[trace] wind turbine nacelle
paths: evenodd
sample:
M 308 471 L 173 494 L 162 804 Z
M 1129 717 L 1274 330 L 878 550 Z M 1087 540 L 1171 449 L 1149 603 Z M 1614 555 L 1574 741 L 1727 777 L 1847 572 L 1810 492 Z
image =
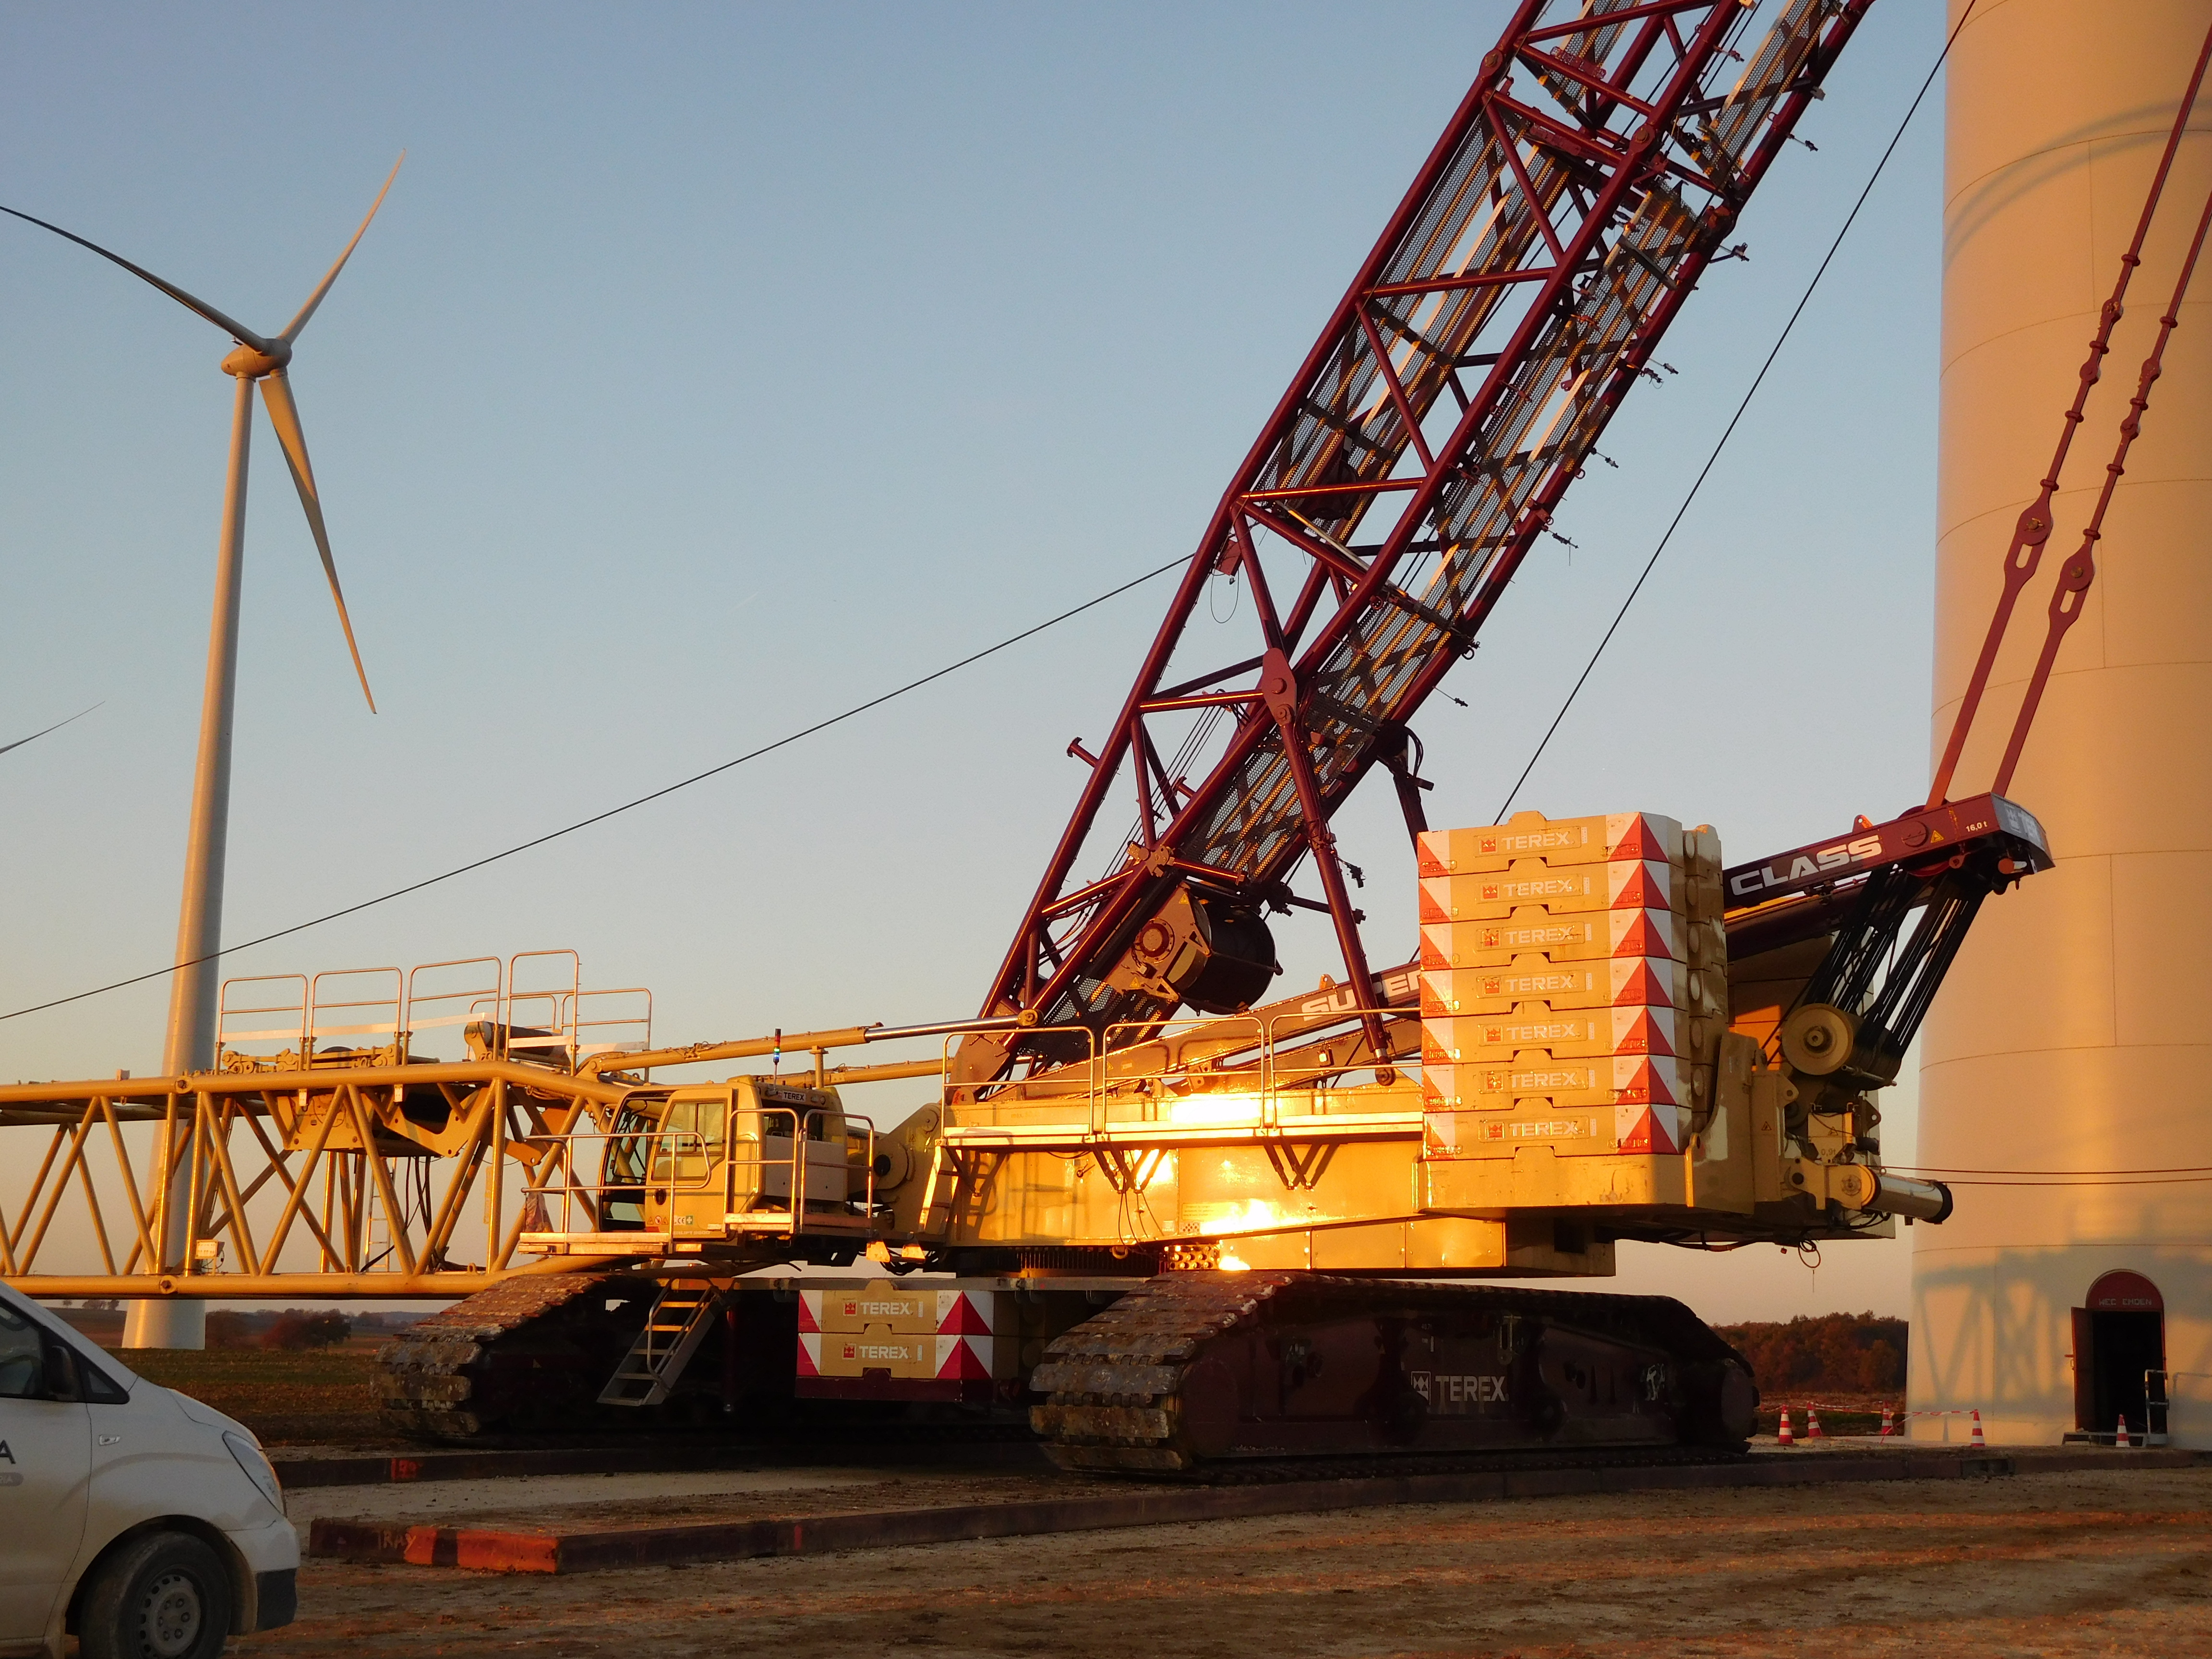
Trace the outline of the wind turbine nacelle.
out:
M 284 368 L 293 354 L 289 343 L 281 340 L 271 340 L 268 351 L 248 344 L 240 344 L 222 361 L 221 367 L 224 374 L 240 378 L 257 380 Z

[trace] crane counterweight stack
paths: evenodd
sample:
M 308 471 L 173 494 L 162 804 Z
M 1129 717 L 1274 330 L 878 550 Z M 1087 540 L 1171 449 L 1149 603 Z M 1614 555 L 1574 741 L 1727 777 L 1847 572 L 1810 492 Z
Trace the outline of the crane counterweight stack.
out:
M 1554 821 L 1528 811 L 1505 825 L 1422 836 L 1419 851 L 1423 982 L 1423 1083 L 1432 1143 L 1463 1157 L 1512 1155 L 1522 1146 L 1672 1157 L 1687 1146 L 1693 1116 L 1710 1106 L 1718 1042 L 1726 1017 L 1725 962 L 1717 837 L 1647 813 Z

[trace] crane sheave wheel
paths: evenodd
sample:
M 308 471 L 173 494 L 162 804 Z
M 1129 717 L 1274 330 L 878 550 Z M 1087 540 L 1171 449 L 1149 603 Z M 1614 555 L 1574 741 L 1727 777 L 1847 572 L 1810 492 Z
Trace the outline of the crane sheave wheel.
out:
M 1798 1007 L 1784 1023 L 1780 1037 L 1784 1056 L 1795 1069 L 1808 1075 L 1826 1075 L 1841 1068 L 1850 1060 L 1856 1038 L 1856 1023 L 1846 1011 L 1820 1003 Z

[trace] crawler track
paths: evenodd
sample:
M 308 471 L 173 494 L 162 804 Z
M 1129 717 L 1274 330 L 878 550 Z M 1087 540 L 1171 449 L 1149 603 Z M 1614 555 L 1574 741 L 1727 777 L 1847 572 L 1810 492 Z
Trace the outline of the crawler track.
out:
M 598 1392 L 642 1322 L 653 1292 L 652 1281 L 615 1273 L 565 1273 L 513 1278 L 425 1319 L 379 1352 L 379 1405 L 385 1421 L 404 1434 L 441 1440 L 471 1440 L 493 1429 L 558 1431 L 587 1422 Z
M 1522 1468 L 1532 1453 L 1613 1461 L 1703 1461 L 1742 1450 L 1758 1396 L 1743 1359 L 1680 1304 L 1669 1299 L 1273 1273 L 1182 1273 L 1159 1278 L 1054 1341 L 1031 1385 L 1049 1397 L 1031 1415 L 1054 1461 L 1072 1470 L 1218 1479 L 1245 1465 L 1254 1479 L 1292 1478 L 1322 1462 L 1363 1474 L 1499 1456 Z

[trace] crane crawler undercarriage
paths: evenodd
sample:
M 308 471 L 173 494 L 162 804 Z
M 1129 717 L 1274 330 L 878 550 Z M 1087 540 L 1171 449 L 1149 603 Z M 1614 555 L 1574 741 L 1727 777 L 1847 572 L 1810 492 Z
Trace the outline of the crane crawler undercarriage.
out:
M 1680 1304 L 1668 1298 L 1369 1281 L 1310 1273 L 1180 1273 L 1153 1280 L 1055 1342 L 1031 1383 L 1047 1400 L 1033 1413 L 1056 1462 L 1073 1470 L 1176 1475 L 1235 1459 L 1688 1444 L 1739 1449 L 1749 1435 L 1758 1394 L 1746 1363 Z
M 1632 386 L 1661 377 L 1660 340 L 1716 259 L 1870 0 L 1525 0 L 1222 497 L 1107 738 L 1066 750 L 1091 771 L 975 1019 L 656 1047 L 644 992 L 591 993 L 568 953 L 231 984 L 216 1065 L 179 1077 L 0 1086 L 0 1127 L 48 1133 L 46 1155 L 0 1222 L 0 1276 L 43 1296 L 459 1297 L 385 1354 L 383 1395 L 396 1426 L 448 1438 L 686 1412 L 1026 1413 L 1068 1468 L 1184 1476 L 1272 1458 L 1740 1447 L 1757 1396 L 1744 1363 L 1676 1302 L 1451 1281 L 1608 1276 L 1623 1240 L 1711 1248 L 1858 1239 L 1949 1214 L 1949 1192 L 1882 1167 L 1879 1104 L 1983 900 L 2051 863 L 2035 819 L 1997 795 L 1944 801 L 1759 862 L 1724 866 L 1716 835 L 1644 813 L 1429 832 L 1412 717 L 1476 638 Z M 1390 775 L 1417 853 L 1422 918 L 1418 954 L 1375 972 L 1330 818 L 1376 767 Z M 1270 917 L 1326 915 L 1344 972 L 1282 996 Z M 53 1272 L 52 1222 L 78 1196 L 103 1273 Z M 881 1126 L 848 1106 L 849 1090 L 908 1080 L 929 1098 Z M 1209 583 L 1240 584 L 1236 629 L 1186 629 Z M 832 1064 L 832 1053 L 900 1042 L 934 1047 L 882 1063 Z M 653 1074 L 741 1060 L 766 1069 L 673 1084 Z M 784 1263 L 851 1269 L 868 1275 L 775 1277 Z M 1098 815 L 1133 797 L 1136 821 L 1121 836 Z

